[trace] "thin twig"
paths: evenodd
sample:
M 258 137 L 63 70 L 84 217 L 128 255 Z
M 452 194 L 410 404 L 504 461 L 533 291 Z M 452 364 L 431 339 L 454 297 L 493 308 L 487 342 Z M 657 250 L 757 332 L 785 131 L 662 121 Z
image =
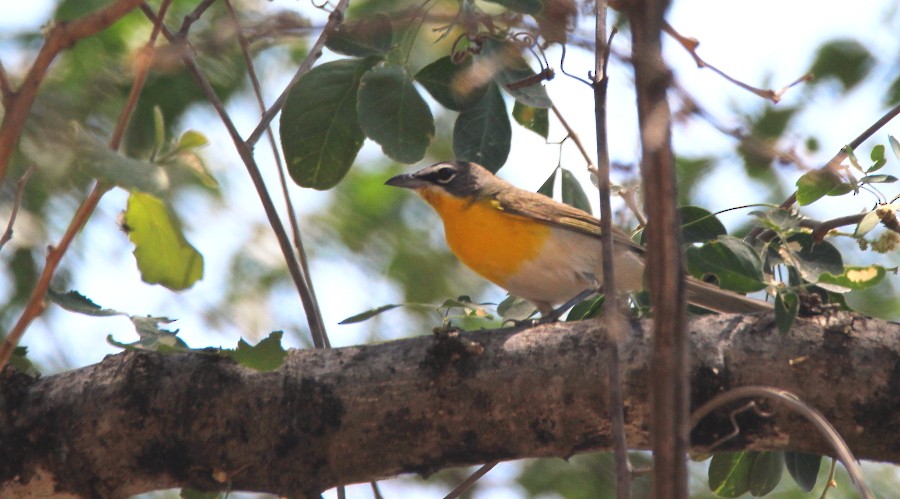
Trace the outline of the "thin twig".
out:
M 290 195 L 283 161 L 278 149 L 273 130 L 269 125 L 266 132 L 271 150 L 276 163 L 276 170 L 278 174 L 283 197 L 296 251 L 314 307 L 314 315 L 308 319 L 316 321 L 318 328 L 324 331 L 325 327 L 324 323 L 310 274 L 307 255 L 305 251 L 294 207 Z M 265 113 L 265 105 L 260 84 L 250 52 L 249 44 L 244 34 L 231 0 L 223 0 L 235 25 L 237 37 L 247 67 L 248 73 L 261 113 Z
M 0 347 L 0 370 L 6 364 L 31 322 L 46 309 L 45 297 L 50 285 L 51 280 L 59 264 L 75 237 L 90 217 L 102 197 L 111 188 L 98 180 L 88 196 L 79 207 L 62 238 L 56 246 L 51 246 L 47 256 L 45 266 L 22 313 Z M 121 112 L 116 126 L 111 135 L 109 145 L 112 150 L 118 149 L 118 143 L 123 135 L 137 102 L 137 98 L 129 98 Z M 131 94 L 139 94 L 151 65 L 148 59 L 144 64 L 140 64 L 132 86 Z M 157 19 L 162 20 L 172 0 L 163 0 Z M 152 47 L 155 42 L 161 21 L 156 21 L 148 45 Z M 149 56 L 152 57 L 152 49 Z
M 876 132 L 900 114 L 900 103 L 891 109 L 848 144 L 849 147 L 855 150 Z M 826 163 L 820 170 L 833 170 L 839 168 L 841 164 L 848 156 L 845 147 L 842 147 L 839 152 Z M 785 201 L 781 203 L 780 207 L 784 209 L 790 209 L 796 201 L 796 190 Z M 748 234 L 747 239 L 751 241 L 759 237 L 766 230 L 758 226 Z
M 118 0 L 110 5 L 70 22 L 54 24 L 49 30 L 45 41 L 18 90 L 5 95 L 13 96 L 4 107 L 4 114 L 0 128 L 0 182 L 4 178 L 15 147 L 19 140 L 32 105 L 49 67 L 59 52 L 74 45 L 77 41 L 95 34 L 105 29 L 130 12 L 141 3 L 141 0 Z
M 5 108 L 9 107 L 11 99 L 13 99 L 15 95 L 10 82 L 8 73 L 6 72 L 5 67 L 0 60 L 0 103 Z
M 372 491 L 374 499 L 384 499 L 384 498 L 380 490 L 376 481 L 371 481 L 370 484 Z
M 306 58 L 298 69 L 291 81 L 272 105 L 264 114 L 260 122 L 246 140 L 247 147 L 252 148 L 269 126 L 271 122 L 280 111 L 284 104 L 290 91 L 300 78 L 310 70 L 315 62 L 321 57 L 323 48 L 328 37 L 343 21 L 344 13 L 350 0 L 340 0 L 331 13 L 322 33 L 310 49 Z
M 867 498 L 875 497 L 866 484 L 861 470 L 847 444 L 836 430 L 821 413 L 804 402 L 791 392 L 773 387 L 745 386 L 733 389 L 718 395 L 705 403 L 691 414 L 690 421 L 691 428 L 695 427 L 704 417 L 716 409 L 735 401 L 746 398 L 766 398 L 780 403 L 810 421 L 813 425 L 829 443 L 847 470 L 862 497 Z
M 627 452 L 624 415 L 624 391 L 621 377 L 620 346 L 625 336 L 625 325 L 619 303 L 619 294 L 615 284 L 615 253 L 612 221 L 610 167 L 607 122 L 608 64 L 612 39 L 615 35 L 614 29 L 607 39 L 606 23 L 608 6 L 606 0 L 596 0 L 594 5 L 595 23 L 595 62 L 592 85 L 594 101 L 597 162 L 596 172 L 599 195 L 602 247 L 603 295 L 603 320 L 607 322 L 608 340 L 610 344 L 608 366 L 609 414 L 612 425 L 613 450 L 615 459 L 616 495 L 617 499 L 629 499 L 631 487 L 631 467 Z
M 681 44 L 688 52 L 692 57 L 699 68 L 708 68 L 727 80 L 732 83 L 760 97 L 770 100 L 775 103 L 778 103 L 785 92 L 792 87 L 800 83 L 812 80 L 813 76 L 809 74 L 804 75 L 785 87 L 778 91 L 757 88 L 743 82 L 734 78 L 700 58 L 696 51 L 700 43 L 694 38 L 686 37 L 677 32 L 669 23 L 663 20 L 663 30 Z
M 188 14 L 183 19 L 182 24 L 178 32 L 178 37 L 182 38 L 186 37 L 191 27 L 216 0 L 203 0 Z
M 490 462 L 492 463 L 487 463 L 477 470 L 444 497 L 444 499 L 455 499 L 470 488 L 475 483 L 497 465 L 500 462 Z
M 14 223 L 17 217 L 18 210 L 24 197 L 25 188 L 29 179 L 35 170 L 36 168 L 36 164 L 31 162 L 17 182 L 17 187 L 7 227 L 0 240 L 0 251 L 6 243 L 12 239 Z
M 198 64 L 193 54 L 193 49 L 189 44 L 185 44 L 189 50 L 182 51 L 181 55 L 182 59 L 201 91 L 217 113 L 232 140 L 259 197 L 268 221 L 275 235 L 293 282 L 297 290 L 307 317 L 314 317 L 316 306 L 306 284 L 307 280 L 294 255 L 291 244 L 273 201 L 268 191 L 259 168 L 253 155 L 252 147 L 242 139 L 224 105 Z M 316 320 L 309 320 L 313 345 L 317 348 L 326 348 L 330 346 L 330 342 L 324 329 L 320 328 Z M 169 30 L 164 28 L 163 33 L 172 43 L 184 43 L 183 39 L 178 37 Z M 141 10 L 149 18 L 155 21 L 155 14 L 146 3 L 142 3 Z M 343 0 L 338 7 L 346 7 L 349 0 Z M 320 39 L 324 45 L 324 32 Z M 332 15 L 341 18 L 342 14 Z
M 586 161 L 588 170 L 596 174 L 596 167 L 590 155 L 587 151 L 576 131 L 573 129 L 565 119 L 555 104 L 551 104 L 551 109 L 559 121 L 567 132 L 567 137 L 572 140 Z

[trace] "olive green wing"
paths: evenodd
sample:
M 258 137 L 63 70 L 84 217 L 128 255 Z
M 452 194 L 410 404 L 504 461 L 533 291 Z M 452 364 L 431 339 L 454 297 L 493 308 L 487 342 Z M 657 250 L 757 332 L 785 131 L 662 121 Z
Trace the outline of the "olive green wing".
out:
M 570 230 L 598 238 L 601 236 L 600 220 L 584 211 L 563 203 L 558 202 L 546 196 L 536 193 L 519 189 L 509 190 L 496 193 L 492 197 L 498 209 L 511 213 L 539 220 L 554 226 Z M 643 247 L 631 241 L 623 232 L 616 230 L 614 236 L 617 243 L 624 245 L 637 252 L 643 253 Z

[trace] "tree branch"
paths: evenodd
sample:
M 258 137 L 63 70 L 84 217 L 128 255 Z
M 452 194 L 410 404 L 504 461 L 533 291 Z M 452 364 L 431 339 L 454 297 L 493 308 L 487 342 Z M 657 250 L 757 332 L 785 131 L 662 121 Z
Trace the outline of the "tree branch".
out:
M 122 497 L 154 489 L 184 486 L 201 489 L 257 490 L 295 497 L 312 497 L 333 486 L 408 473 L 428 474 L 442 468 L 529 457 L 567 455 L 612 447 L 604 361 L 609 347 L 594 321 L 553 324 L 521 331 L 511 329 L 417 338 L 339 349 L 293 351 L 282 369 L 258 374 L 215 356 L 130 353 L 111 356 L 99 364 L 36 380 L 8 369 L 0 377 L 0 494 L 4 498 L 36 490 L 87 497 Z M 688 323 L 694 353 L 691 365 L 692 404 L 695 408 L 717 394 L 738 386 L 767 385 L 790 391 L 818 410 L 836 427 L 859 458 L 900 462 L 896 436 L 900 431 L 900 325 L 843 313 L 799 320 L 789 335 L 779 334 L 771 316 L 701 316 Z M 747 412 L 739 416 L 740 434 L 713 450 L 788 449 L 829 454 L 830 450 L 813 427 L 796 415 L 776 410 L 773 418 Z M 623 380 L 629 398 L 626 425 L 631 448 L 648 448 L 650 321 L 634 322 L 622 346 Z M 727 410 L 705 418 L 692 435 L 692 444 L 700 449 L 733 431 Z

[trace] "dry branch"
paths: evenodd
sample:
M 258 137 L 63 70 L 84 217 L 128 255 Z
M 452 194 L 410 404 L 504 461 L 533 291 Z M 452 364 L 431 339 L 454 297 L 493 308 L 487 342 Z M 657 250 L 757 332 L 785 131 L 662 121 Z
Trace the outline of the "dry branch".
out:
M 236 490 L 266 491 L 289 496 L 313 496 L 330 487 L 408 473 L 428 474 L 442 468 L 534 456 L 563 456 L 611 447 L 604 360 L 607 348 L 589 321 L 545 326 L 524 331 L 502 330 L 438 338 L 423 337 L 349 348 L 293 351 L 286 365 L 273 373 L 256 373 L 214 356 L 131 353 L 112 356 L 95 365 L 38 380 L 7 370 L 0 381 L 0 497 L 10 497 L 49 482 L 54 493 L 90 497 L 122 497 L 153 489 L 184 486 L 202 489 L 225 488 L 228 480 Z M 691 366 L 692 403 L 695 407 L 718 393 L 737 386 L 768 385 L 791 391 L 822 412 L 836 427 L 859 458 L 900 462 L 900 389 L 900 325 L 849 314 L 800 320 L 790 335 L 780 336 L 771 317 L 709 316 L 694 318 L 689 325 L 694 355 Z M 634 322 L 622 349 L 628 440 L 631 448 L 648 448 L 649 333 L 651 322 Z M 778 411 L 769 419 L 748 412 L 738 417 L 742 433 L 720 449 L 791 449 L 823 453 L 830 452 L 815 430 L 799 417 Z M 732 431 L 727 411 L 704 419 L 693 434 L 693 446 L 707 445 Z

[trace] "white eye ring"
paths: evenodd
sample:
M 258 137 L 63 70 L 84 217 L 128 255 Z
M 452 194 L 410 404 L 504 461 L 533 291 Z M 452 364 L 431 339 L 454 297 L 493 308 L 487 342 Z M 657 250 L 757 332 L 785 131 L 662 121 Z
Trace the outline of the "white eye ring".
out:
M 438 182 L 442 184 L 447 184 L 456 176 L 456 172 L 453 168 L 449 167 L 441 167 L 436 173 L 435 177 Z

